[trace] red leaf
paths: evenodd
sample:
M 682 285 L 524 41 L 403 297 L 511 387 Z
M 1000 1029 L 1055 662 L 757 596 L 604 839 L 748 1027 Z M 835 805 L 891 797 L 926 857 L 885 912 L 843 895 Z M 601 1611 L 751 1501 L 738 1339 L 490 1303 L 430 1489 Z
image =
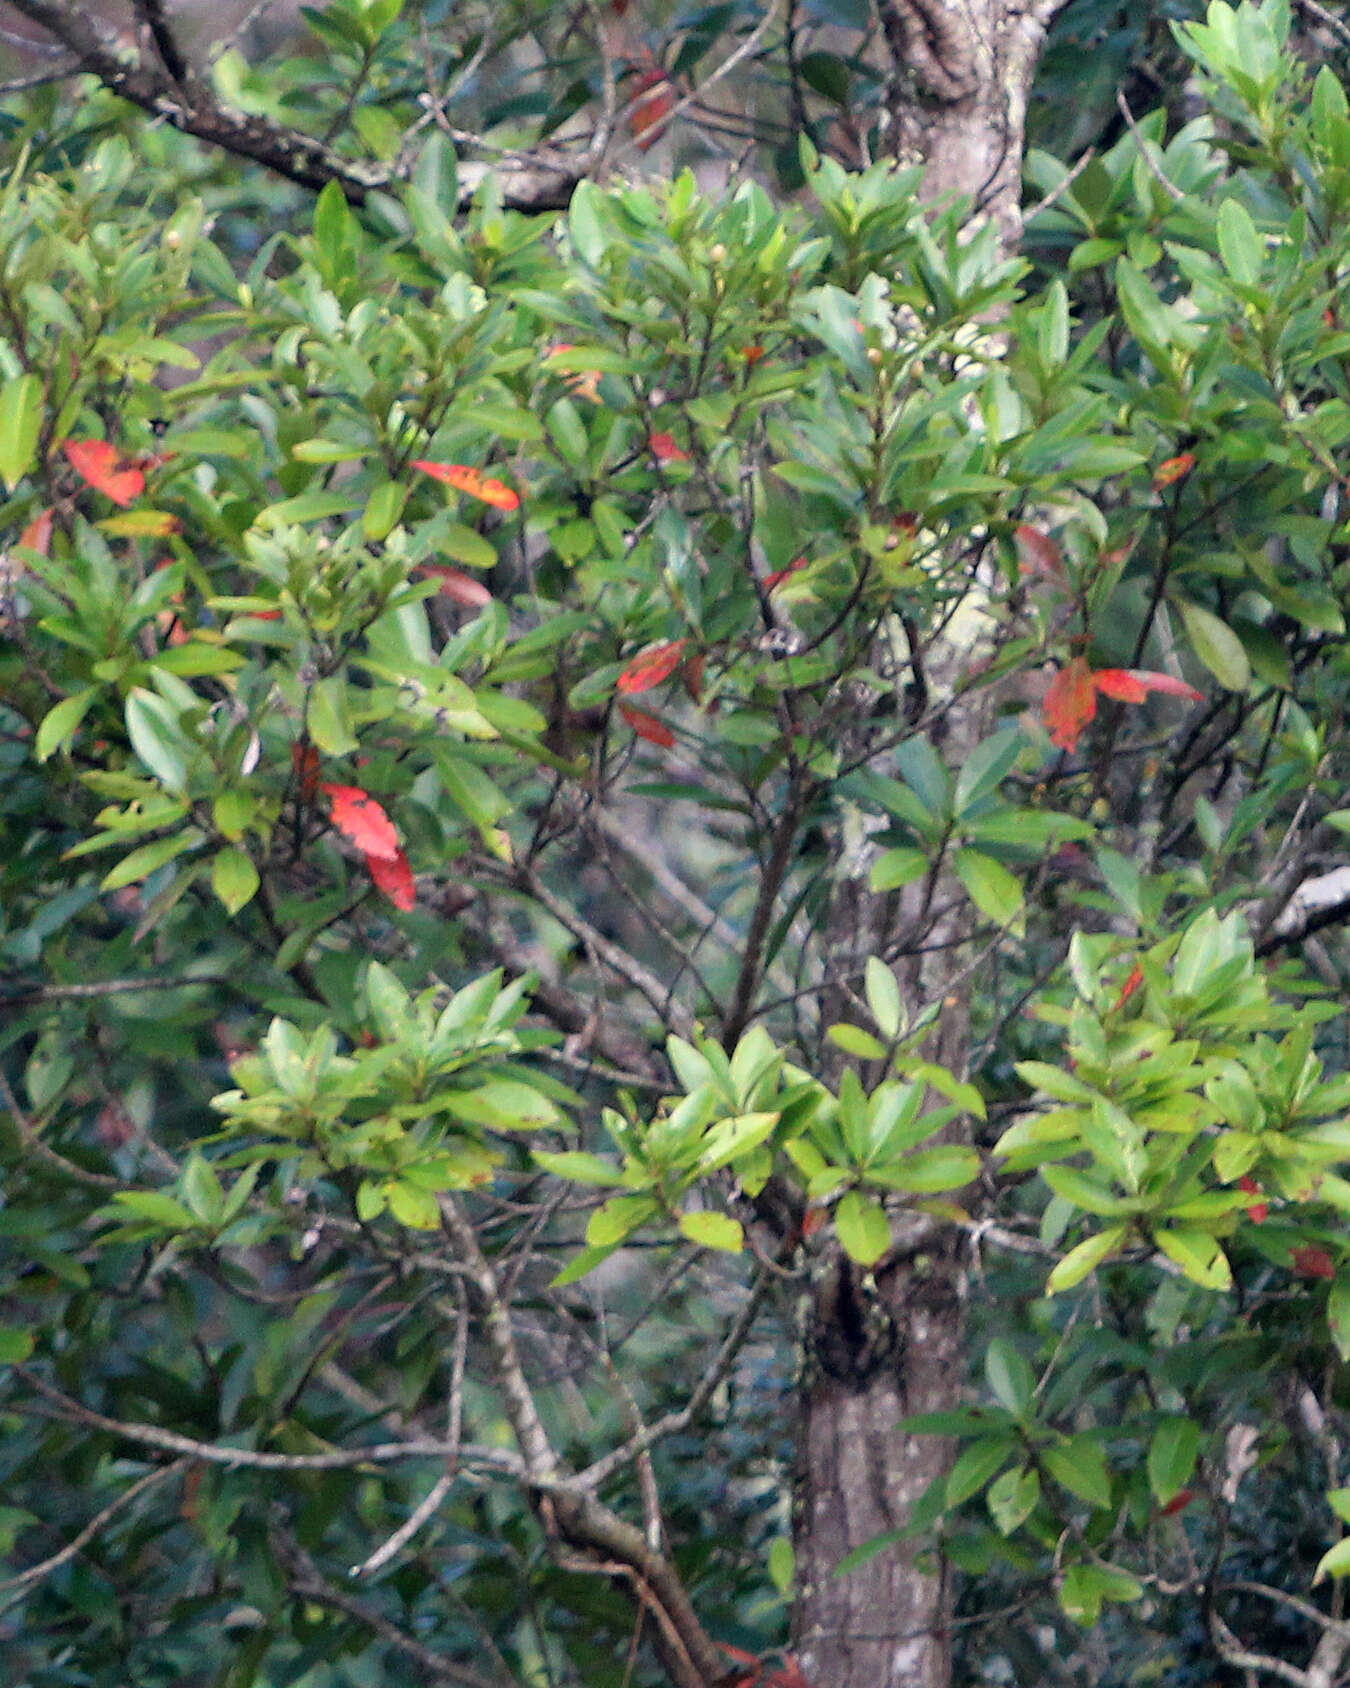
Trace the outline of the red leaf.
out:
M 651 646 L 628 664 L 618 676 L 617 688 L 621 693 L 631 694 L 644 692 L 657 686 L 669 677 L 682 661 L 687 641 L 680 639 Z
M 1024 576 L 1066 584 L 1067 578 L 1060 548 L 1056 542 L 1032 526 L 1024 524 L 1017 527 L 1014 534 L 1021 570 Z
M 331 799 L 333 823 L 346 838 L 367 856 L 391 861 L 400 853 L 397 832 L 380 804 L 361 788 L 325 783 L 320 789 Z
M 620 714 L 637 735 L 647 741 L 665 748 L 673 747 L 676 741 L 673 731 L 657 717 L 622 702 L 619 706 Z
M 390 858 L 366 853 L 366 865 L 376 886 L 399 909 L 406 912 L 414 908 L 416 897 L 414 877 L 405 854 L 399 847 Z
M 680 448 L 671 432 L 655 431 L 649 434 L 649 446 L 654 456 L 661 462 L 678 461 L 689 461 L 689 454 Z
M 424 572 L 438 577 L 440 594 L 465 607 L 482 608 L 492 602 L 492 596 L 488 589 L 479 581 L 457 569 L 441 564 L 425 563 L 419 566 Z
M 811 1685 L 805 1677 L 795 1656 L 788 1653 L 785 1657 L 784 1668 L 773 1673 L 766 1680 L 765 1688 L 811 1688 Z
M 698 653 L 683 664 L 682 679 L 685 690 L 693 702 L 698 703 L 702 695 L 706 658 L 703 653 Z
M 516 510 L 520 503 L 519 496 L 501 480 L 485 476 L 477 469 L 463 465 L 436 463 L 424 460 L 415 460 L 413 466 L 426 474 L 486 503 L 506 511 Z
M 1077 656 L 1057 672 L 1051 680 L 1043 705 L 1043 715 L 1054 745 L 1067 751 L 1073 751 L 1083 730 L 1096 714 L 1096 695 L 1092 675 L 1084 658 Z
M 640 91 L 632 104 L 628 119 L 629 128 L 639 149 L 646 152 L 664 132 L 663 120 L 676 105 L 676 91 L 664 72 L 656 68 L 640 72 L 638 79 Z M 647 133 L 655 127 L 656 133 Z
M 758 362 L 765 354 L 765 348 L 758 343 L 747 346 L 744 350 L 743 355 L 746 363 L 752 366 Z
M 291 747 L 291 756 L 293 770 L 299 781 L 300 798 L 305 804 L 311 803 L 318 789 L 318 775 L 320 764 L 320 755 L 316 746 L 300 741 L 294 741 Z
M 1193 452 L 1185 452 L 1161 462 L 1154 473 L 1152 485 L 1155 491 L 1160 491 L 1189 474 L 1195 466 L 1196 458 Z
M 88 485 L 103 493 L 119 506 L 128 507 L 144 490 L 145 476 L 140 468 L 126 465 L 118 448 L 106 440 L 73 441 L 65 442 L 64 451 L 71 464 Z
M 1269 1208 L 1268 1203 L 1260 1201 L 1247 1208 L 1247 1215 L 1257 1224 L 1263 1223 L 1268 1216 Z M 1257 1195 L 1262 1194 L 1262 1188 L 1258 1181 L 1249 1175 L 1244 1175 L 1239 1181 L 1239 1186 L 1247 1193 Z
M 30 521 L 20 535 L 19 546 L 28 548 L 44 556 L 48 555 L 53 526 L 53 512 L 50 507 L 42 511 Z
M 1194 1490 L 1183 1488 L 1160 1509 L 1161 1515 L 1165 1517 L 1173 1516 L 1185 1509 L 1195 1498 Z
M 1334 1261 L 1326 1249 L 1315 1246 L 1303 1246 L 1292 1250 L 1292 1265 L 1297 1274 L 1306 1278 L 1333 1280 L 1336 1274 Z
M 1147 690 L 1181 697 L 1193 702 L 1204 702 L 1204 694 L 1196 688 L 1183 680 L 1161 672 L 1153 671 L 1130 670 L 1132 677 L 1145 686 Z
M 771 594 L 780 585 L 793 574 L 807 567 L 807 558 L 803 556 L 796 559 L 784 569 L 774 571 L 765 577 L 763 581 L 764 589 Z
M 1122 702 L 1137 703 L 1145 701 L 1149 690 L 1131 671 L 1120 669 L 1109 669 L 1094 672 L 1091 677 L 1094 688 L 1103 695 Z

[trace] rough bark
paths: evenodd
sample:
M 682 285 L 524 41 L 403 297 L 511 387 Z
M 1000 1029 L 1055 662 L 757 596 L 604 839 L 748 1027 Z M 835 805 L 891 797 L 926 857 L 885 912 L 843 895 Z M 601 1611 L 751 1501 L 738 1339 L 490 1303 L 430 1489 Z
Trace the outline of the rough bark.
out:
M 910 1221 L 911 1230 L 872 1274 L 837 1256 L 814 1287 L 807 1315 L 794 1523 L 799 1581 L 793 1636 L 806 1678 L 816 1688 L 947 1688 L 951 1681 L 950 1587 L 941 1563 L 914 1540 L 901 1540 L 840 1578 L 835 1569 L 846 1555 L 907 1523 L 916 1501 L 947 1467 L 952 1453 L 943 1439 L 896 1434 L 899 1419 L 956 1405 L 965 1379 L 962 1239 L 925 1221 Z M 1046 26 L 1058 5 L 990 0 L 878 0 L 893 65 L 887 101 L 892 144 L 899 158 L 924 162 L 928 196 L 968 195 L 978 219 L 992 219 L 1007 248 L 1020 238 L 1020 182 L 1026 100 Z M 966 1059 L 969 981 L 956 982 L 969 957 L 958 932 L 927 930 L 925 948 L 900 969 L 910 1008 L 943 1001 L 933 1057 L 960 1072 Z M 896 914 L 866 890 L 866 861 L 840 872 L 831 926 L 841 952 L 858 960 L 894 937 Z M 953 766 L 987 731 L 993 696 L 977 690 L 947 715 L 942 753 Z M 914 919 L 914 910 L 899 909 L 898 920 Z

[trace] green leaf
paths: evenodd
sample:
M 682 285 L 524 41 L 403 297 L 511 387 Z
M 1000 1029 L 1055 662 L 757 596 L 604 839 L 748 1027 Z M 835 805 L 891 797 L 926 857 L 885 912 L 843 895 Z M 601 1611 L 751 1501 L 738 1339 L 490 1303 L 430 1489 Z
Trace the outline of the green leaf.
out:
M 1021 1352 L 1007 1338 L 997 1337 L 990 1342 L 985 1359 L 985 1375 L 990 1388 L 996 1399 L 1017 1418 L 1023 1416 L 1031 1402 L 1035 1385 L 1035 1376 L 1029 1363 Z
M 835 1216 L 836 1229 L 841 1244 L 850 1257 L 863 1266 L 873 1266 L 891 1246 L 892 1234 L 889 1221 L 881 1205 L 856 1191 L 850 1191 L 840 1200 Z
M 1342 1360 L 1350 1360 L 1350 1282 L 1343 1276 L 1338 1276 L 1331 1286 L 1327 1306 L 1327 1318 L 1333 1342 Z
M 678 1221 L 679 1229 L 684 1236 L 700 1246 L 730 1253 L 740 1253 L 744 1245 L 744 1232 L 739 1222 L 724 1213 L 708 1210 L 681 1213 Z
M 1023 892 L 1020 881 L 1002 865 L 983 853 L 967 847 L 956 851 L 953 864 L 958 877 L 978 909 L 987 917 L 1000 926 L 1013 926 L 1022 910 Z
M 37 732 L 34 747 L 37 760 L 42 763 L 72 738 L 101 689 L 96 686 L 91 686 L 69 696 L 56 705 L 45 715 Z
M 142 688 L 134 688 L 129 695 L 125 707 L 125 720 L 131 743 L 142 763 L 171 791 L 182 793 L 186 784 L 187 769 L 184 740 L 175 713 L 162 697 Z
M 1015 765 L 1026 741 L 1020 727 L 1004 729 L 978 744 L 965 760 L 957 776 L 953 801 L 953 810 L 957 819 L 983 798 L 996 790 Z
M 909 847 L 899 847 L 885 850 L 873 864 L 870 875 L 870 886 L 874 892 L 883 892 L 899 888 L 919 878 L 929 870 L 929 860 L 920 849 Z
M 1187 1278 L 1204 1288 L 1223 1291 L 1231 1288 L 1232 1280 L 1228 1261 L 1218 1242 L 1210 1233 L 1194 1228 L 1173 1228 L 1154 1231 L 1154 1242 L 1180 1268 Z
M 570 1182 L 602 1186 L 621 1186 L 627 1181 L 625 1173 L 612 1163 L 582 1151 L 556 1152 L 535 1150 L 532 1158 L 547 1171 Z
M 1259 286 L 1263 265 L 1263 243 L 1249 212 L 1241 202 L 1229 197 L 1220 206 L 1217 219 L 1217 239 L 1220 256 L 1225 268 L 1233 279 L 1247 286 Z
M 945 1502 L 948 1509 L 957 1506 L 984 1487 L 1004 1465 L 1018 1447 L 1017 1441 L 1007 1436 L 980 1438 L 961 1450 L 948 1475 L 945 1490 Z
M 1201 1429 L 1193 1419 L 1173 1415 L 1163 1420 L 1155 1430 L 1150 1442 L 1147 1464 L 1151 1490 L 1159 1505 L 1164 1507 L 1187 1485 L 1195 1466 L 1201 1439 Z
M 1070 1288 L 1082 1281 L 1119 1247 L 1127 1234 L 1128 1226 L 1118 1225 L 1104 1230 L 1086 1239 L 1072 1249 L 1058 1262 L 1049 1275 L 1046 1286 L 1047 1293 L 1052 1295 Z
M 827 1034 L 831 1041 L 847 1053 L 863 1060 L 880 1060 L 885 1058 L 888 1049 L 875 1036 L 861 1028 L 847 1023 L 841 1023 L 829 1027 Z
M 795 1576 L 795 1557 L 792 1540 L 787 1536 L 776 1536 L 771 1544 L 768 1556 L 768 1567 L 770 1578 L 779 1594 L 786 1598 L 792 1593 Z
M 1250 663 L 1241 640 L 1235 632 L 1209 611 L 1184 599 L 1172 599 L 1181 616 L 1196 656 L 1226 689 L 1245 693 L 1251 681 Z
M 986 1502 L 991 1516 L 1002 1535 L 1010 1535 L 1033 1512 L 1040 1499 L 1041 1488 L 1039 1475 L 1034 1468 L 1018 1467 L 1004 1473 L 990 1485 L 986 1495 Z
M 1350 1536 L 1343 1539 L 1325 1553 L 1319 1561 L 1313 1577 L 1313 1587 L 1329 1576 L 1335 1578 L 1342 1577 L 1350 1573 Z
M 230 916 L 238 913 L 256 894 L 260 885 L 259 873 L 249 854 L 241 848 L 232 846 L 218 852 L 212 862 L 212 889 Z
M 42 416 L 42 382 L 36 374 L 23 374 L 8 380 L 0 390 L 0 476 L 12 492 L 31 467 L 40 431 Z
M 1095 1507 L 1103 1508 L 1111 1506 L 1112 1487 L 1103 1452 L 1098 1443 L 1085 1435 L 1076 1435 L 1042 1450 L 1041 1458 L 1047 1472 L 1063 1487 Z
M 33 1351 L 35 1339 L 32 1331 L 8 1326 L 0 1326 L 0 1365 L 21 1363 L 27 1359 Z
M 143 880 L 160 867 L 201 843 L 202 835 L 196 828 L 188 828 L 178 834 L 146 844 L 133 851 L 113 868 L 102 880 L 100 888 L 104 891 L 112 891 Z
M 883 1036 L 891 1040 L 898 1035 L 901 1025 L 902 1007 L 898 983 L 893 970 L 878 958 L 874 956 L 867 959 L 865 974 L 865 993 L 868 1006 Z

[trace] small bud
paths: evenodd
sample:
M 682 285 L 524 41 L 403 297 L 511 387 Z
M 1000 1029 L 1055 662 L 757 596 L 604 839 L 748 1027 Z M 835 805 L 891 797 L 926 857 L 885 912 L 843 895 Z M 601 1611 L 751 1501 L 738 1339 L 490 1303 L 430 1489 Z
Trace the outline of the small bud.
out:
M 728 255 L 726 246 L 718 241 L 710 250 L 709 257 L 710 262 L 717 265 L 724 263 Z
M 884 359 L 884 354 L 881 348 L 877 347 L 869 347 L 866 352 L 866 360 L 874 367 L 880 366 Z

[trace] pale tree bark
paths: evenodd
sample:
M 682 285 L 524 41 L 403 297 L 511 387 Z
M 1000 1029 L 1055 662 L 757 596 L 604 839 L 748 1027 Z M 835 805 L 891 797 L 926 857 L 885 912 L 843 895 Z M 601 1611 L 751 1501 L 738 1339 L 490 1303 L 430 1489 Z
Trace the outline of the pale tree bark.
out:
M 947 1688 L 951 1681 L 951 1588 L 940 1559 L 920 1541 L 902 1539 L 841 1577 L 836 1568 L 846 1555 L 907 1524 L 916 1501 L 948 1467 L 952 1450 L 940 1437 L 900 1435 L 895 1425 L 908 1415 L 950 1409 L 960 1401 L 965 1370 L 963 1242 L 954 1229 L 911 1218 L 899 1227 L 893 1251 L 869 1274 L 837 1255 L 817 1279 L 809 1305 L 802 1381 L 794 1530 L 799 1577 L 793 1639 L 806 1679 L 816 1688 Z M 1027 97 L 1048 23 L 1062 0 L 877 0 L 892 63 L 887 96 L 889 136 L 897 157 L 925 165 L 925 193 L 935 200 L 958 194 L 972 202 L 972 224 L 991 219 L 1006 250 L 1020 238 L 1020 185 Z M 845 954 L 854 973 L 868 952 L 895 951 L 897 935 L 916 933 L 915 951 L 900 964 L 902 990 L 912 1012 L 934 1001 L 944 1004 L 931 1053 L 960 1074 L 968 1055 L 969 949 L 951 916 L 940 931 L 905 899 L 894 909 L 866 891 L 869 860 L 836 864 L 838 883 L 831 920 L 832 952 Z M 941 752 L 952 767 L 991 730 L 996 695 L 977 688 L 945 714 Z M 938 696 L 955 676 L 940 673 L 926 676 Z

